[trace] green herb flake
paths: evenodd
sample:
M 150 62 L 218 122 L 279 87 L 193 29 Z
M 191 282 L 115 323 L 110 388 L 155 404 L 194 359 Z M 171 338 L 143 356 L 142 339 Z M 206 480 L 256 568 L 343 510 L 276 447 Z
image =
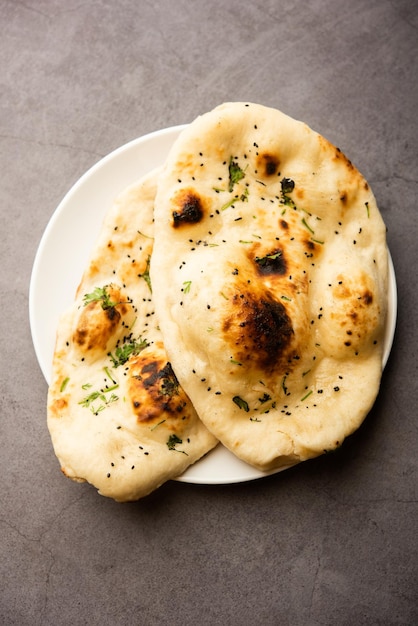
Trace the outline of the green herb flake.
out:
M 239 396 L 234 396 L 232 400 L 238 407 L 246 412 L 249 412 L 249 407 L 248 403 Z
M 85 306 L 93 302 L 101 302 L 101 305 L 104 310 L 111 308 L 117 305 L 119 303 L 112 302 L 109 295 L 107 291 L 107 286 L 102 287 L 97 287 L 90 293 L 84 295 L 83 300 Z
M 122 346 L 118 346 L 115 351 L 115 354 L 109 353 L 108 355 L 112 361 L 114 369 L 121 365 L 125 364 L 131 356 L 136 356 L 144 349 L 149 345 L 146 340 L 139 337 L 138 340 L 132 338 L 124 343 Z
M 311 389 L 310 391 L 301 398 L 301 401 L 303 401 L 307 399 L 313 392 Z
M 107 377 L 108 377 L 115 385 L 117 381 L 113 378 L 110 372 L 108 367 L 107 366 L 103 368 L 103 369 Z
M 188 456 L 186 452 L 182 450 L 177 450 L 175 446 L 178 444 L 183 444 L 182 439 L 181 439 L 175 434 L 171 434 L 168 439 L 166 443 L 167 446 L 169 450 L 173 450 L 179 452 L 180 452 Z
M 288 392 L 288 387 L 287 389 L 286 384 L 287 375 L 285 375 L 282 380 L 282 381 L 281 385 L 284 393 L 286 396 Z
M 270 261 L 276 260 L 280 258 L 282 255 L 282 251 L 278 251 L 272 254 L 268 254 L 263 257 L 255 257 L 255 262 L 262 267 L 264 267 L 268 265 L 270 265 Z
M 236 161 L 235 162 L 231 155 L 228 168 L 229 170 L 229 192 L 232 192 L 235 184 L 245 177 L 245 173 Z
M 222 206 L 220 210 L 223 211 L 227 209 L 232 206 L 238 202 L 243 202 L 248 201 L 249 191 L 247 187 L 245 190 L 240 196 L 236 195 Z
M 116 384 L 104 390 L 100 390 L 94 391 L 78 402 L 84 408 L 89 408 L 93 414 L 98 415 L 98 413 L 102 411 L 110 404 L 117 401 L 120 398 L 115 394 L 113 393 L 109 396 L 105 395 L 115 390 L 120 386 Z M 100 400 L 102 402 L 98 406 L 93 404 L 96 400 Z
M 287 206 L 295 207 L 294 201 L 290 198 L 288 194 L 292 192 L 295 188 L 295 184 L 293 180 L 289 178 L 283 178 L 281 181 L 281 202 Z
M 183 292 L 186 294 L 190 292 L 192 281 L 190 280 L 183 282 Z
M 222 206 L 220 210 L 223 211 L 227 209 L 233 205 L 239 200 L 238 196 L 236 196 L 234 197 L 223 205 Z
M 261 404 L 262 404 L 270 400 L 271 400 L 271 396 L 267 393 L 264 393 L 263 396 L 258 399 Z
M 141 231 L 138 230 L 137 232 L 142 236 L 148 239 L 152 239 L 153 241 L 154 237 L 147 235 Z
M 175 375 L 170 363 L 167 363 L 165 367 L 161 371 L 159 377 L 161 380 L 161 385 L 159 393 L 163 395 L 171 397 L 175 395 L 179 395 L 179 383 Z
M 152 294 L 152 288 L 150 274 L 150 255 L 148 255 L 146 263 L 146 267 L 145 271 L 141 274 L 137 275 L 142 278 L 143 278 L 146 283 L 147 284 L 150 291 Z
M 314 231 L 306 221 L 305 218 L 301 218 L 303 219 L 301 220 L 303 225 L 313 234 L 314 234 Z
M 153 431 L 159 426 L 165 422 L 166 420 L 164 419 L 162 420 L 153 426 L 150 430 Z
M 60 388 L 60 392 L 63 393 L 68 384 L 68 383 L 70 379 L 71 378 L 67 377 L 62 381 Z

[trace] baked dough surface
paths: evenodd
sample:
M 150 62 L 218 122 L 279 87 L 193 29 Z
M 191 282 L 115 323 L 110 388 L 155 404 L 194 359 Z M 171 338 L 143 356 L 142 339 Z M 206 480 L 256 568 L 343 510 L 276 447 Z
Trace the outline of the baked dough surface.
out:
M 101 494 L 119 501 L 135 500 L 146 495 L 170 478 L 175 478 L 217 444 L 217 440 L 203 425 L 178 381 L 167 358 L 161 333 L 156 319 L 149 275 L 149 265 L 154 239 L 153 211 L 158 172 L 154 171 L 122 192 L 107 215 L 72 306 L 61 317 L 58 328 L 48 400 L 48 425 L 54 448 L 64 474 L 75 481 L 87 481 L 95 486 Z
M 387 296 L 387 263 L 386 230 L 369 184 L 341 151 L 312 129 L 276 110 L 250 103 L 227 103 L 196 119 L 177 139 L 160 174 L 155 206 L 155 244 L 150 267 L 156 310 L 170 362 L 205 426 L 234 454 L 259 469 L 268 470 L 302 461 L 334 449 L 358 428 L 374 403 L 380 385 Z

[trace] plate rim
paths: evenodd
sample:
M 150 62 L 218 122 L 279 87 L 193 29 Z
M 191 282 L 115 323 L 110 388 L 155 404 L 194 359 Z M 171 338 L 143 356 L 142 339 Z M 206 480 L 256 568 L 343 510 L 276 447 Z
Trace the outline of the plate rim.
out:
M 54 233 L 54 229 L 79 190 L 112 161 L 117 161 L 123 155 L 147 145 L 155 140 L 171 138 L 173 143 L 181 132 L 189 124 L 179 124 L 153 131 L 131 140 L 111 151 L 88 168 L 71 186 L 64 195 L 50 216 L 38 244 L 34 259 L 30 277 L 29 294 L 29 322 L 32 341 L 38 364 L 48 385 L 52 363 L 51 354 L 48 358 L 42 349 L 41 341 L 37 327 L 37 310 L 36 303 L 39 272 L 50 238 Z M 285 467 L 269 471 L 262 471 L 257 469 L 237 458 L 220 443 L 214 449 L 210 451 L 201 459 L 187 469 L 176 481 L 194 484 L 234 484 L 242 482 L 247 482 L 278 473 L 289 468 Z M 387 244 L 388 260 L 388 305 L 385 326 L 385 344 L 382 362 L 382 372 L 385 368 L 390 356 L 396 331 L 398 302 L 396 274 L 391 253 Z M 209 477 L 193 471 L 208 458 L 221 455 L 225 451 L 227 459 L 236 466 L 235 473 L 231 471 L 229 477 Z

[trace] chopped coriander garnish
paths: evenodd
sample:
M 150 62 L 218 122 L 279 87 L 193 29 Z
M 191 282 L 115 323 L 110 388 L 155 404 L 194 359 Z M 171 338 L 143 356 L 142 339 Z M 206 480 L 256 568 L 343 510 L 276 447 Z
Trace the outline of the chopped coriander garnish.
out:
M 255 262 L 259 265 L 263 267 L 270 264 L 270 261 L 272 261 L 276 260 L 282 256 L 282 251 L 278 251 L 272 254 L 268 254 L 263 257 L 255 257 Z
M 301 400 L 302 401 L 306 400 L 313 392 L 311 389 L 307 394 L 302 397 Z
M 295 184 L 293 180 L 289 178 L 283 178 L 281 181 L 281 202 L 286 205 L 291 207 L 295 207 L 294 201 L 287 195 L 294 190 Z
M 83 298 L 84 306 L 91 303 L 96 301 L 101 302 L 102 308 L 105 310 L 111 308 L 115 306 L 120 303 L 112 302 L 110 296 L 107 291 L 107 286 L 103 287 L 96 287 L 91 293 L 85 294 Z
M 261 404 L 262 404 L 270 400 L 271 400 L 271 396 L 267 393 L 264 393 L 263 396 L 258 399 Z
M 166 443 L 167 446 L 169 450 L 173 450 L 179 452 L 180 452 L 188 456 L 186 452 L 182 450 L 177 450 L 175 446 L 178 444 L 183 444 L 182 439 L 181 439 L 175 434 L 171 434 L 168 439 Z
M 234 197 L 223 205 L 222 206 L 220 210 L 223 211 L 227 209 L 237 202 L 239 199 L 237 195 L 236 197 Z
M 112 361 L 114 369 L 121 365 L 127 362 L 132 355 L 136 356 L 144 349 L 149 345 L 146 339 L 142 339 L 140 336 L 138 340 L 132 339 L 126 342 L 121 346 L 116 347 L 114 356 L 111 352 L 108 355 Z
M 285 375 L 282 380 L 282 382 L 281 384 L 284 394 L 287 395 L 288 389 L 286 386 L 286 383 L 287 375 Z
M 294 190 L 295 184 L 293 180 L 289 178 L 284 177 L 281 181 L 281 189 L 283 194 L 287 194 L 292 192 Z
M 234 161 L 232 155 L 229 162 L 229 191 L 232 192 L 235 184 L 245 177 L 245 173 L 240 167 L 236 161 Z
M 181 439 L 175 434 L 171 434 L 166 442 L 169 449 L 174 449 L 176 444 L 180 444 L 182 443 L 182 439 Z
M 301 218 L 303 219 L 301 220 L 303 225 L 313 234 L 314 234 L 314 231 L 306 221 L 305 218 Z
M 120 385 L 116 384 L 104 390 L 100 390 L 94 391 L 87 396 L 78 403 L 85 408 L 89 408 L 95 416 L 100 412 L 106 408 L 106 406 L 118 400 L 118 396 L 113 393 L 107 398 L 107 394 L 116 390 Z M 98 406 L 94 406 L 93 404 L 96 400 L 99 400 L 103 403 Z
M 60 392 L 63 393 L 70 379 L 68 378 L 70 377 L 66 377 L 62 382 L 60 388 Z
M 250 411 L 249 410 L 249 406 L 247 402 L 239 396 L 234 396 L 232 400 L 238 407 L 246 412 Z
M 111 380 L 115 385 L 117 381 L 114 379 L 110 373 L 109 369 L 107 366 L 103 368 L 105 373 L 110 380 Z
M 171 363 L 168 362 L 165 366 L 160 372 L 159 376 L 162 381 L 160 391 L 162 395 L 170 396 L 179 395 L 179 383 L 176 377 L 172 368 Z
M 192 281 L 190 280 L 183 282 L 183 291 L 185 294 L 190 292 Z
M 146 263 L 146 267 L 145 271 L 141 274 L 138 276 L 143 278 L 147 284 L 151 293 L 152 293 L 152 288 L 150 276 L 150 255 L 148 255 Z
M 237 202 L 241 201 L 242 202 L 248 201 L 249 191 L 247 187 L 244 192 L 239 196 L 237 195 L 223 205 L 220 210 L 223 211 L 233 205 Z
M 149 239 L 154 239 L 154 237 L 147 235 L 141 231 L 138 230 L 137 232 L 142 236 Z
M 153 426 L 150 430 L 153 431 L 159 426 L 165 422 L 166 420 L 164 419 L 162 420 Z

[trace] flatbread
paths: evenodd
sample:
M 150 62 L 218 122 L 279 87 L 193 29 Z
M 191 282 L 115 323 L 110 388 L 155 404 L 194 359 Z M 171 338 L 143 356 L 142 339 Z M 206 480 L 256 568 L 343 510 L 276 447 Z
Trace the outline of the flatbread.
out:
M 151 267 L 156 309 L 170 362 L 205 425 L 232 453 L 261 470 L 270 470 L 300 462 L 336 448 L 358 428 L 374 403 L 380 385 L 387 292 L 387 261 L 386 230 L 369 184 L 341 151 L 304 124 L 273 109 L 250 103 L 227 103 L 196 119 L 176 140 L 159 178 L 155 209 L 156 237 Z
M 169 479 L 177 476 L 216 445 L 217 440 L 201 423 L 168 362 L 155 314 L 149 274 L 149 263 L 153 245 L 153 208 L 158 172 L 154 171 L 124 191 L 116 201 L 107 215 L 72 306 L 63 314 L 58 326 L 51 383 L 48 396 L 48 425 L 54 448 L 64 474 L 76 481 L 87 481 L 96 487 L 101 494 L 119 501 L 135 500 L 146 495 Z

